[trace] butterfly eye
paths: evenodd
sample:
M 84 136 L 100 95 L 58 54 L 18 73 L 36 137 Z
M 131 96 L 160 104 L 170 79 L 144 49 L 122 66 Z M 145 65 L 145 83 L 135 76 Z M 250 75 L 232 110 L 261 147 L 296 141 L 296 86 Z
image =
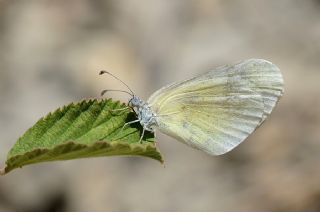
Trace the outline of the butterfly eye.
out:
M 141 101 L 138 97 L 134 96 L 130 99 L 129 103 L 131 103 L 131 106 L 136 107 L 141 105 Z

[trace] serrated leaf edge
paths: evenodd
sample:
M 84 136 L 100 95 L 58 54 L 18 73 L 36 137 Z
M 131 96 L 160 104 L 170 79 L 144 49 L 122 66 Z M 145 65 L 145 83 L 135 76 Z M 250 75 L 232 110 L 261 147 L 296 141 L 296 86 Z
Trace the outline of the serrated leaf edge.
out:
M 119 141 L 110 141 L 112 142 L 104 141 L 98 141 L 93 143 L 89 145 L 78 143 L 71 141 L 60 145 L 58 145 L 53 148 L 41 148 L 30 151 L 23 154 L 16 155 L 11 158 L 7 159 L 6 163 L 10 160 L 17 158 L 22 157 L 27 154 L 32 154 L 37 151 L 53 151 L 56 149 L 58 149 L 68 145 L 73 145 L 78 147 L 89 148 L 100 143 L 101 144 L 105 144 L 115 149 L 120 146 L 129 147 L 129 149 L 133 152 L 139 150 L 143 152 L 147 152 L 147 150 L 151 148 L 156 153 L 155 157 L 150 156 L 148 155 L 144 155 L 124 154 L 121 156 L 141 156 L 150 158 L 160 162 L 163 165 L 164 161 L 161 155 L 161 154 L 154 143 L 146 143 L 142 144 L 136 143 L 130 143 Z M 4 168 L 0 169 L 0 176 L 4 175 L 17 168 L 18 167 L 10 167 L 6 165 Z M 24 166 L 34 164 L 32 163 L 28 164 L 25 164 L 20 167 Z M 42 161 L 45 162 L 49 162 L 50 160 L 46 161 Z M 55 161 L 59 161 L 57 160 L 52 160 Z

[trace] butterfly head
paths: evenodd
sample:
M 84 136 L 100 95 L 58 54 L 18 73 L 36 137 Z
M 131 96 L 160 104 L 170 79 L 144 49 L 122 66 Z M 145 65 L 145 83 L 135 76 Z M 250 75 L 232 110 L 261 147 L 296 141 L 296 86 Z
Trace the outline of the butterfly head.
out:
M 146 103 L 137 96 L 136 95 L 132 95 L 132 98 L 129 100 L 128 105 L 131 107 L 135 108 L 139 108 Z

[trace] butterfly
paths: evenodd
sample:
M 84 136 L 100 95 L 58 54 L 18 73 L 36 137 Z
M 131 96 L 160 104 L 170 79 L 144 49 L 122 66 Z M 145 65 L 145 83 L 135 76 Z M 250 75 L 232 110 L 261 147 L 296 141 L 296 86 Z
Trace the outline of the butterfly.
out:
M 203 151 L 212 155 L 220 155 L 228 152 L 237 146 L 242 142 L 260 126 L 271 112 L 284 92 L 284 84 L 282 75 L 278 67 L 270 62 L 262 59 L 249 59 L 236 64 L 219 67 L 201 75 L 180 82 L 176 82 L 166 86 L 153 93 L 147 101 L 144 101 L 134 94 L 130 88 L 123 81 L 106 71 L 101 71 L 100 74 L 108 73 L 120 81 L 128 88 L 130 92 L 122 91 L 131 95 L 131 98 L 128 103 L 128 107 L 132 108 L 137 113 L 137 120 L 126 123 L 128 125 L 139 121 L 143 128 L 141 139 L 143 138 L 145 131 L 149 131 L 153 132 L 157 129 L 166 134 L 190 146 Z M 122 90 L 103 90 L 102 95 L 108 91 L 120 91 Z

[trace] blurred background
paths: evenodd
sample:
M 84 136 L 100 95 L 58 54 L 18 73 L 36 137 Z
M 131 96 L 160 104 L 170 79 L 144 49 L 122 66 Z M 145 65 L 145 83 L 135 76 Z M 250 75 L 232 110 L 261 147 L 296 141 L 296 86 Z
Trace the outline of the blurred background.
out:
M 250 58 L 264 58 L 278 65 L 282 71 L 285 81 L 285 94 L 268 120 L 245 142 L 233 151 L 223 156 L 213 157 L 193 149 L 162 134 L 157 134 L 158 145 L 165 159 L 165 168 L 153 160 L 142 158 L 118 157 L 100 158 L 48 163 L 24 167 L 0 178 L 0 212 L 33 212 L 74 211 L 78 212 L 167 211 L 279 211 L 320 212 L 320 45 L 320 0 L 280 0 L 259 1 L 241 0 L 237 1 L 215 0 L 129 0 L 125 1 L 109 0 L 54 0 L 40 0 L 18 1 L 0 0 L 0 162 L 2 167 L 8 151 L 19 137 L 42 116 L 62 105 L 85 98 L 99 98 L 100 90 L 108 88 L 122 88 L 121 84 L 108 76 L 97 76 L 101 69 L 109 70 L 129 84 L 136 94 L 146 99 L 156 90 L 169 83 L 191 77 L 219 66 Z M 126 102 L 128 97 L 119 94 L 112 96 Z

